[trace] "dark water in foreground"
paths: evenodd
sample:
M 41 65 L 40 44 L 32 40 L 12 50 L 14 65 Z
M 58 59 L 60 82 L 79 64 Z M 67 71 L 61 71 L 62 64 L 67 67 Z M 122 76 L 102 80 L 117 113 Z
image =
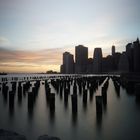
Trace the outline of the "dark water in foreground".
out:
M 39 89 L 39 92 L 34 105 L 33 112 L 28 111 L 27 102 L 27 92 L 23 97 L 21 102 L 19 102 L 17 96 L 15 96 L 15 100 L 13 112 L 9 111 L 9 105 L 8 101 L 9 100 L 5 101 L 0 91 L 0 128 L 15 131 L 26 136 L 30 140 L 36 140 L 38 136 L 45 134 L 56 136 L 61 138 L 61 140 L 125 140 L 123 139 L 130 140 L 136 140 L 140 139 L 140 106 L 135 101 L 135 96 L 129 94 L 121 87 L 120 91 L 120 95 L 117 94 L 115 90 L 114 85 L 111 79 L 109 81 L 109 85 L 107 93 L 107 105 L 103 112 L 102 119 L 98 120 L 96 115 L 96 111 L 95 96 L 101 93 L 101 88 L 102 84 L 94 94 L 93 98 L 90 98 L 88 93 L 88 99 L 86 107 L 83 104 L 82 95 L 78 94 L 78 106 L 77 115 L 72 113 L 71 102 L 71 96 L 68 97 L 68 104 L 69 105 L 65 106 L 63 97 L 61 98 L 59 94 L 58 95 L 52 86 L 51 88 L 51 92 L 55 93 L 55 113 L 51 114 L 47 105 L 45 93 L 45 88 L 42 83 Z

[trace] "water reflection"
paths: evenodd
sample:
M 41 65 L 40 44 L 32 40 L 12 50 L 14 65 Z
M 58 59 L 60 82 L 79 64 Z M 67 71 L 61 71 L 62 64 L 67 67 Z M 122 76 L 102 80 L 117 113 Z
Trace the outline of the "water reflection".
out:
M 34 99 L 33 94 L 34 93 L 30 92 L 28 94 L 28 116 L 30 120 L 33 118 L 33 114 L 34 102 L 34 101 L 33 97 Z
M 33 117 L 34 109 L 34 107 L 38 93 L 38 90 L 40 85 L 40 81 L 36 81 L 34 84 L 34 87 L 31 86 L 33 85 L 29 82 L 25 83 L 27 84 L 26 87 L 27 85 L 26 89 L 27 88 L 26 90 L 29 90 L 30 88 L 30 92 L 26 93 L 28 94 L 28 106 L 27 104 L 28 108 L 28 114 L 30 121 Z M 23 93 L 19 93 L 20 97 L 22 94 Z
M 55 120 L 55 94 L 53 93 L 51 93 L 47 95 L 47 100 L 46 100 L 48 108 L 49 108 L 49 118 L 51 123 L 53 124 Z
M 21 82 L 19 82 L 18 85 L 18 105 L 21 106 L 22 100 L 22 89 Z
M 22 102 L 22 94 L 20 93 L 18 93 L 18 105 L 21 106 Z
M 83 102 L 83 109 L 86 113 L 87 107 L 87 102 Z
M 100 131 L 102 127 L 102 113 L 100 113 L 96 111 L 96 121 L 97 127 Z
M 64 106 L 67 111 L 68 107 L 68 99 L 66 100 L 64 100 Z
M 34 110 L 33 106 L 31 107 L 32 106 L 28 106 L 28 116 L 29 120 L 32 120 L 33 118 Z
M 103 91 L 104 89 L 102 87 L 102 100 L 104 112 L 106 112 L 107 108 L 107 91 L 105 91 L 107 90 Z
M 66 110 L 68 107 L 68 101 L 69 93 L 69 89 L 65 89 L 64 92 L 64 104 Z
M 135 83 L 133 82 L 128 82 L 128 83 L 124 85 L 124 89 L 125 88 L 128 95 L 133 95 L 134 93 Z
M 135 102 L 137 110 L 140 111 L 140 99 L 137 99 L 135 96 Z
M 55 110 L 53 110 L 49 109 L 49 117 L 51 124 L 54 124 L 55 118 Z
M 8 97 L 8 93 L 9 87 L 7 85 L 7 83 L 3 83 L 2 86 L 2 93 L 5 105 L 7 102 L 7 97 L 8 99 L 7 95 Z
M 77 110 L 72 110 L 72 122 L 73 126 L 76 126 L 77 122 L 78 116 Z
M 87 108 L 87 90 L 84 90 L 83 93 L 83 108 L 85 112 Z
M 60 100 L 64 99 L 63 98 L 63 89 L 64 88 L 60 87 L 59 96 L 60 96 Z
M 78 95 L 74 94 L 72 96 L 71 94 L 72 107 L 72 124 L 75 126 L 77 123 L 77 109 L 78 111 L 77 102 L 77 96 Z
M 109 131 L 102 129 L 104 123 L 106 127 L 110 123 L 111 128 L 119 127 L 114 125 L 111 121 L 116 119 L 116 114 L 119 114 L 117 119 L 117 121 L 121 121 L 119 119 L 127 119 L 122 112 L 125 110 L 130 116 L 134 110 L 134 114 L 139 115 L 136 117 L 139 117 L 140 104 L 139 100 L 135 100 L 135 97 L 129 98 L 133 99 L 134 104 L 139 109 L 128 109 L 133 103 L 130 105 L 130 101 L 123 99 L 128 96 L 121 96 L 122 100 L 117 105 L 115 104 L 118 100 L 114 97 L 114 94 L 107 94 L 112 92 L 112 80 L 108 91 L 101 92 L 95 92 L 98 86 L 98 83 L 100 83 L 100 87 L 104 87 L 104 82 L 99 82 L 100 80 L 97 82 L 96 78 L 87 78 L 79 80 L 80 79 L 73 79 L 73 81 L 70 88 L 67 80 L 60 80 L 62 84 L 57 84 L 53 81 L 54 86 L 60 85 L 58 89 L 59 93 L 60 94 L 55 96 L 52 92 L 52 85 L 48 82 L 44 82 L 42 85 L 41 90 L 39 90 L 39 94 L 32 91 L 36 90 L 33 84 L 29 88 L 33 90 L 27 90 L 28 85 L 25 81 L 22 83 L 20 88 L 20 82 L 17 87 L 16 97 L 12 98 L 11 96 L 12 92 L 8 93 L 5 99 L 3 92 L 0 96 L 3 96 L 2 101 L 7 100 L 9 101 L 9 113 L 12 115 L 8 115 L 12 118 L 11 116 L 14 116 L 13 123 L 14 127 L 18 129 L 18 121 L 17 117 L 20 117 L 20 113 L 18 116 L 18 105 L 21 105 L 20 108 L 21 111 L 25 111 L 25 107 L 27 108 L 28 118 L 27 123 L 31 122 L 33 127 L 32 128 L 37 130 L 34 132 L 27 132 L 27 135 L 40 135 L 38 130 L 42 130 L 42 128 L 53 134 L 68 135 L 63 133 L 63 131 L 69 127 L 70 130 L 70 140 L 74 137 L 74 133 L 71 133 L 71 129 L 73 131 L 77 129 L 77 138 L 81 138 L 82 140 L 86 137 L 89 138 L 88 136 L 82 137 L 87 133 L 82 134 L 85 129 L 89 130 L 88 133 L 91 137 L 98 135 L 98 133 L 92 133 L 91 130 L 96 130 L 96 128 L 98 132 L 104 131 L 102 132 L 106 133 Z M 24 91 L 26 88 L 26 98 L 23 97 L 23 86 L 22 84 L 26 85 Z M 105 115 L 107 108 L 109 112 L 113 111 L 112 116 Z M 95 126 L 91 125 L 87 125 L 93 121 L 97 124 Z M 47 111 L 43 108 L 44 103 L 46 103 Z M 69 92 L 69 89 L 73 89 L 71 92 L 67 94 L 67 89 Z M 42 122 L 40 125 L 37 125 L 41 118 Z M 96 99 L 96 95 L 100 95 L 99 99 Z M 115 130 L 109 129 L 111 134 Z M 94 121 L 94 111 L 96 108 L 95 117 Z M 64 119 L 62 118 L 68 115 L 68 118 Z M 60 125 L 60 121 L 64 125 L 60 126 L 57 125 Z M 81 117 L 83 122 L 78 124 L 78 122 L 81 122 Z M 126 125 L 131 126 L 131 122 Z M 7 127 L 11 126 L 7 122 Z M 121 94 L 119 91 L 118 98 Z M 23 113 L 25 116 L 22 116 L 26 118 L 26 114 Z M 46 96 L 46 100 L 42 99 Z M 62 128 L 62 130 L 58 130 L 58 128 Z M 45 91 L 42 90 L 45 86 Z M 123 108 L 118 105 L 123 105 Z M 48 116 L 46 118 L 46 111 Z M 68 113 L 66 114 L 59 114 L 61 113 Z M 24 128 L 27 129 L 28 125 Z M 41 112 L 43 114 L 37 114 Z M 131 115 L 134 117 L 135 119 L 135 115 Z M 67 123 L 64 123 L 66 119 Z M 53 127 L 53 130 L 49 128 Z M 84 129 L 83 126 L 87 126 Z M 64 136 L 65 139 L 68 136 Z M 2 107 L 0 106 L 2 109 L 3 105 L 2 103 Z M 59 120 L 59 116 L 60 118 L 62 120 Z M 74 94 L 72 91 L 74 90 Z M 69 94 L 73 94 L 72 96 Z M 17 98 L 17 102 L 15 102 Z M 95 103 L 93 99 L 95 99 Z M 122 114 L 122 118 L 120 114 Z M 47 124 L 43 124 L 45 122 Z M 122 130 L 125 128 L 121 128 Z M 114 87 L 115 90 L 115 84 Z M 58 97 L 58 99 L 55 98 Z M 38 128 L 35 127 L 38 126 Z M 2 92 L 2 87 L 1 90 Z M 81 92 L 81 97 L 80 95 Z M 8 97 L 9 94 L 9 99 Z M 5 113 L 7 116 L 6 112 Z M 130 119 L 133 117 L 129 118 Z
M 14 105 L 15 97 L 15 93 L 9 92 L 9 111 L 11 118 L 14 114 Z
M 46 98 L 46 108 L 48 113 L 49 121 L 51 124 L 54 124 L 55 120 L 55 99 L 50 99 L 51 94 L 53 94 L 49 92 L 51 91 L 49 90 L 47 91 L 46 92 L 46 96 L 45 94 Z M 54 95 L 52 95 L 52 96 L 56 96 Z M 51 97 L 53 98 L 55 97 Z M 52 101 L 51 102 L 51 100 L 52 100 Z
M 93 98 L 94 93 L 92 91 L 91 90 L 89 94 L 89 99 L 92 104 Z
M 100 96 L 96 96 L 96 120 L 98 128 L 100 129 L 102 124 L 102 104 L 103 100 L 102 96 L 98 95 Z
M 4 103 L 7 104 L 8 94 L 6 91 L 4 94 L 3 92 L 3 95 Z
M 135 101 L 136 105 L 140 107 L 140 99 L 136 98 L 135 97 Z
M 116 91 L 116 94 L 119 100 L 120 97 L 120 91 Z

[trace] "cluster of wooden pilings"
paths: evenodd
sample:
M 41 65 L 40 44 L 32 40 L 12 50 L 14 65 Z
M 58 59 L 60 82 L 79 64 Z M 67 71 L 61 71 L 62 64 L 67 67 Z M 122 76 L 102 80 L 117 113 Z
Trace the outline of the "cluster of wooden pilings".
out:
M 92 101 L 94 94 L 100 85 L 102 87 L 101 91 L 101 95 L 96 96 L 95 101 L 96 99 L 96 112 L 99 119 L 102 115 L 103 106 L 105 109 L 107 102 L 107 91 L 109 83 L 109 77 L 107 76 L 90 76 L 74 75 L 76 76 L 71 75 L 69 76 L 55 76 L 50 78 L 40 77 L 26 77 L 22 78 L 25 80 L 21 81 L 12 81 L 11 83 L 11 90 L 8 89 L 10 89 L 7 85 L 7 82 L 3 82 L 2 85 L 2 92 L 6 100 L 9 94 L 9 108 L 14 108 L 14 101 L 16 93 L 18 98 L 17 98 L 20 104 L 22 101 L 23 96 L 27 96 L 28 109 L 29 113 L 32 113 L 40 85 L 40 81 L 41 81 L 45 88 L 46 100 L 51 114 L 54 114 L 55 110 L 55 97 L 56 99 L 55 92 L 54 94 L 51 90 L 53 86 L 54 90 L 55 88 L 56 94 L 59 94 L 60 98 L 64 100 L 64 104 L 66 109 L 70 103 L 67 102 L 71 101 L 71 105 L 72 113 L 75 121 L 78 111 L 78 96 L 82 97 L 83 106 L 86 110 L 88 99 L 90 100 L 88 101 Z M 116 84 L 115 89 L 117 86 L 118 79 L 117 81 L 115 77 L 112 77 L 113 81 L 114 81 L 114 85 Z M 71 100 L 68 99 L 70 98 Z
M 6 82 L 2 82 L 1 84 L 1 88 L 2 94 L 5 102 L 6 104 L 8 100 L 9 102 L 9 109 L 11 114 L 12 114 L 14 110 L 15 98 L 17 94 L 18 103 L 22 104 L 21 103 L 22 101 L 22 97 L 27 95 L 28 103 L 28 111 L 31 111 L 33 108 L 34 103 L 37 96 L 40 85 L 40 80 L 32 81 L 34 80 L 30 80 L 26 81 L 18 81 Z M 33 82 L 33 86 L 32 84 L 31 82 Z M 30 79 L 29 76 L 28 79 Z M 26 77 L 25 79 L 27 79 Z M 31 88 L 31 92 L 30 90 Z
M 82 100 L 84 109 L 86 109 L 88 98 L 88 96 L 90 101 L 91 101 L 95 92 L 98 88 L 105 80 L 106 78 L 106 81 L 103 86 L 102 91 L 101 100 L 101 104 L 100 103 L 95 105 L 97 105 L 97 112 L 102 112 L 102 104 L 106 105 L 107 101 L 107 90 L 109 82 L 109 78 L 106 76 L 67 76 L 59 76 L 61 77 L 56 77 L 56 79 L 52 79 L 48 80 L 45 81 L 46 99 L 51 112 L 53 113 L 55 110 L 55 94 L 51 92 L 51 85 L 56 91 L 56 93 L 60 95 L 60 98 L 64 100 L 64 104 L 66 109 L 68 105 L 69 98 L 71 98 L 71 102 L 72 114 L 74 120 L 76 121 L 76 118 L 78 110 L 78 95 L 81 96 L 82 96 Z M 98 102 L 98 97 L 96 98 L 97 102 Z M 99 106 L 101 105 L 101 107 Z
M 8 78 L 7 77 L 3 77 L 2 79 L 1 77 L 1 82 L 7 82 L 8 80 Z

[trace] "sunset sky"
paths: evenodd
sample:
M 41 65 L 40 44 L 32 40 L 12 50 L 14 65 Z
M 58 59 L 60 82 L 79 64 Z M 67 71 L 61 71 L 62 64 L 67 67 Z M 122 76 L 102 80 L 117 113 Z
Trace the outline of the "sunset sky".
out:
M 116 50 L 121 52 L 125 50 L 125 45 L 130 42 L 134 41 L 136 38 L 140 36 L 140 0 L 0 0 L 0 72 L 44 72 L 51 69 L 54 70 L 59 71 L 60 64 L 62 63 L 62 53 L 65 51 L 69 51 L 74 54 L 74 47 L 81 44 L 89 48 L 89 57 L 93 57 L 93 51 L 95 47 L 102 47 L 103 52 L 105 56 L 110 54 L 110 49 L 112 45 L 116 45 Z

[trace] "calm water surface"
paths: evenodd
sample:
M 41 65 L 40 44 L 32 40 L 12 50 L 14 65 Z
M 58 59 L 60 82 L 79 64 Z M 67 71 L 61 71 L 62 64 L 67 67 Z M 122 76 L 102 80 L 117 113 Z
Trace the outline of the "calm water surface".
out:
M 94 94 L 93 98 L 90 98 L 88 93 L 88 98 L 87 105 L 83 105 L 82 95 L 78 94 L 78 109 L 77 114 L 72 114 L 71 101 L 71 96 L 69 95 L 68 101 L 68 105 L 66 106 L 63 98 L 56 92 L 51 85 L 51 92 L 55 94 L 55 114 L 50 113 L 50 111 L 47 105 L 46 97 L 45 92 L 45 87 L 42 83 L 44 81 L 41 81 L 41 85 L 39 89 L 39 92 L 32 112 L 28 111 L 27 102 L 27 92 L 23 97 L 20 103 L 18 99 L 16 94 L 15 99 L 13 111 L 10 111 L 9 106 L 8 100 L 5 101 L 1 92 L 0 93 L 0 128 L 15 131 L 26 136 L 28 140 L 37 140 L 37 137 L 41 135 L 46 134 L 59 137 L 63 140 L 125 140 L 123 139 L 132 140 L 136 140 L 140 139 L 140 105 L 136 104 L 135 100 L 135 96 L 128 95 L 126 91 L 121 87 L 120 91 L 120 95 L 117 94 L 115 90 L 114 85 L 111 79 L 109 81 L 109 85 L 107 93 L 107 105 L 105 109 L 104 107 L 102 118 L 99 120 L 96 115 L 96 111 L 95 96 L 100 94 L 102 84 Z M 72 89 L 71 92 L 72 95 Z

